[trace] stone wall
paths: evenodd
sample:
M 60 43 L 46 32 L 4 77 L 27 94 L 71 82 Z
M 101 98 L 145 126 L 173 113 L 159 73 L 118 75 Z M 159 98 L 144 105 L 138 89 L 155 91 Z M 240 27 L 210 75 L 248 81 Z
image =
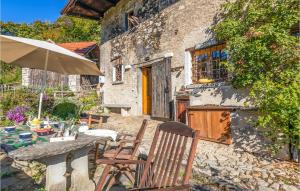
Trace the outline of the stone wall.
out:
M 169 1 L 169 4 L 160 8 L 157 0 L 139 0 L 137 1 L 123 0 L 106 13 L 102 21 L 102 44 L 100 48 L 100 60 L 101 70 L 105 72 L 106 80 L 104 87 L 104 104 L 128 104 L 132 106 L 130 113 L 133 115 L 141 115 L 141 84 L 140 86 L 141 77 L 140 64 L 145 62 L 150 63 L 154 60 L 166 56 L 172 56 L 171 62 L 172 72 L 172 88 L 173 96 L 185 83 L 185 74 L 184 70 L 185 54 L 186 49 L 193 47 L 199 43 L 203 43 L 210 39 L 211 35 L 208 31 L 209 27 L 213 24 L 215 16 L 223 0 L 204 1 L 194 0 L 189 0 Z M 131 69 L 125 70 L 123 83 L 119 84 L 113 84 L 112 65 L 112 60 L 121 56 L 124 65 L 132 65 Z M 134 10 L 134 12 L 139 19 L 140 24 L 127 32 L 124 28 L 125 15 L 129 10 Z
M 69 75 L 67 80 L 69 89 L 73 91 L 79 91 L 80 89 L 80 75 Z M 31 86 L 37 86 L 37 84 L 31 84 L 32 79 L 31 79 L 30 75 L 31 69 L 27 68 L 22 68 L 22 86 L 28 87 Z M 42 82 L 42 78 L 40 78 L 39 81 Z M 58 84 L 62 84 L 61 83 L 59 80 L 58 83 Z M 62 87 L 59 85 L 58 85 L 58 87 Z M 57 78 L 60 79 L 62 78 Z
M 30 69 L 28 68 L 22 68 L 22 86 L 24 86 L 28 87 L 30 84 Z

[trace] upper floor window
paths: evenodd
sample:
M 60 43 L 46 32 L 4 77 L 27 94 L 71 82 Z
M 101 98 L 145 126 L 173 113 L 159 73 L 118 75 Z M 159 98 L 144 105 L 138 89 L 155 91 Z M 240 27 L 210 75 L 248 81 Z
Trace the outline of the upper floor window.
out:
M 134 16 L 134 12 L 133 10 L 128 12 L 125 15 L 125 25 L 126 31 L 127 31 L 133 28 L 137 25 L 139 24 L 139 22 L 138 18 Z
M 165 8 L 170 5 L 176 2 L 178 0 L 159 0 L 159 8 L 161 9 Z
M 225 45 L 218 45 L 212 47 L 194 51 L 192 54 L 193 58 L 192 59 L 192 79 L 193 83 L 206 83 L 224 81 L 228 78 L 228 74 L 226 69 L 225 68 L 221 63 L 222 61 L 227 59 L 228 55 L 226 50 L 225 49 Z

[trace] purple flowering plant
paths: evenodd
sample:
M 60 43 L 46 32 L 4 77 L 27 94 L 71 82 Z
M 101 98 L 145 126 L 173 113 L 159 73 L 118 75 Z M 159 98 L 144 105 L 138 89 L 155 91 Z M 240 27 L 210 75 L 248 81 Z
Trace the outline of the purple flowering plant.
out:
M 18 124 L 25 121 L 26 117 L 25 119 L 25 114 L 28 110 L 28 108 L 23 106 L 17 106 L 17 107 L 10 109 L 7 113 L 6 117 L 11 121 L 15 122 L 15 124 Z

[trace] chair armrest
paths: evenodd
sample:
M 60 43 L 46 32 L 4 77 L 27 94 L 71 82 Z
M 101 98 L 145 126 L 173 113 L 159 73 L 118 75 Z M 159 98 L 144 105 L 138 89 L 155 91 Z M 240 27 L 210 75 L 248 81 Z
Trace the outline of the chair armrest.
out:
M 95 162 L 98 164 L 111 164 L 109 165 L 118 164 L 144 164 L 147 162 L 143 160 L 125 160 L 109 159 L 99 159 Z
M 133 137 L 134 135 L 133 134 L 125 133 L 119 133 L 120 136 L 128 136 Z
M 131 140 L 123 139 L 118 142 L 119 144 L 120 145 L 124 145 L 126 143 L 133 143 L 134 144 L 140 142 L 139 140 Z
M 154 191 L 175 191 L 173 190 L 180 191 L 192 191 L 192 189 L 190 185 L 188 184 L 186 185 L 174 186 L 163 188 L 144 188 L 140 189 L 142 188 L 138 188 L 128 189 L 131 191 L 142 191 L 140 190 L 147 191 L 149 190 Z
M 134 135 L 126 133 L 119 133 L 119 139 L 127 139 L 125 138 L 132 137 L 130 138 L 134 137 Z

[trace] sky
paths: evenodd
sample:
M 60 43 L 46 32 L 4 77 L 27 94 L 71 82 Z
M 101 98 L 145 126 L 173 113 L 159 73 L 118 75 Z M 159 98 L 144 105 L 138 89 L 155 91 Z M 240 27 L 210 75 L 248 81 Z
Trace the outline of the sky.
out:
M 60 15 L 60 11 L 61 11 L 68 1 L 69 0 L 0 0 L 0 20 L 4 22 L 13 21 L 11 22 L 20 23 L 31 23 L 37 20 L 54 22 Z

